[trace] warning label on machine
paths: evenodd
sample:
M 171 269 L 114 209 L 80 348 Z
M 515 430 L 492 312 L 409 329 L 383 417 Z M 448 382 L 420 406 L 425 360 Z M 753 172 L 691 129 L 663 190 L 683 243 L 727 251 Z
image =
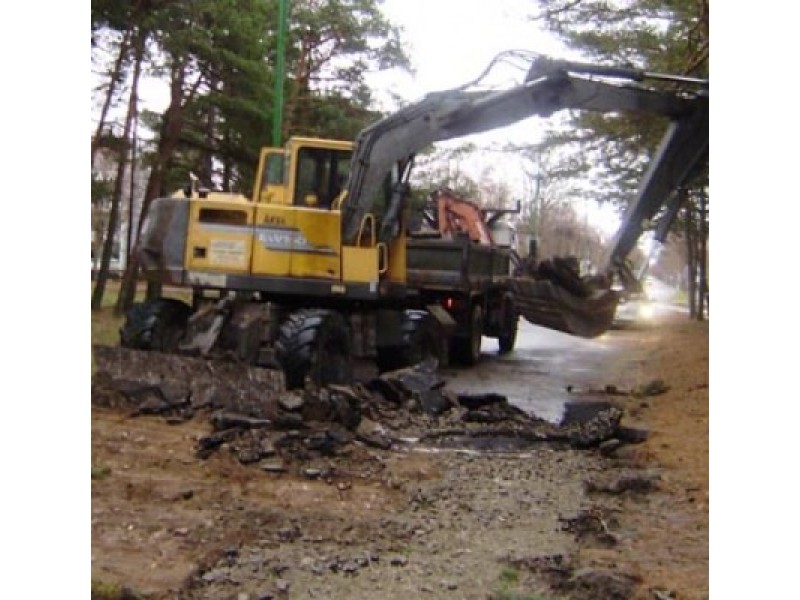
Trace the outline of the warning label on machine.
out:
M 209 246 L 209 264 L 217 266 L 246 267 L 246 253 L 244 240 L 218 240 L 212 240 Z

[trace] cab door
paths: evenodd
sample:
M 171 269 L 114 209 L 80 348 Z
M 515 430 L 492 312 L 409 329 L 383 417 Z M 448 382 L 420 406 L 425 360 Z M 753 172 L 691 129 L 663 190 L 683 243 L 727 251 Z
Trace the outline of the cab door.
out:
M 253 195 L 253 202 L 259 204 L 291 204 L 291 199 L 286 191 L 287 151 L 281 148 L 262 148 L 260 155 Z

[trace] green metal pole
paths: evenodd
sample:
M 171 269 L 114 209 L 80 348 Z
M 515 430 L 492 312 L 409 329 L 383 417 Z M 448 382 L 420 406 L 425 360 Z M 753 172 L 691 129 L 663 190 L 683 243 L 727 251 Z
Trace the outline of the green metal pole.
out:
M 275 76 L 275 85 L 273 119 L 272 143 L 273 147 L 280 147 L 282 142 L 281 137 L 281 129 L 283 118 L 284 88 L 285 70 L 285 50 L 288 8 L 289 0 L 279 0 L 279 4 L 276 71 Z

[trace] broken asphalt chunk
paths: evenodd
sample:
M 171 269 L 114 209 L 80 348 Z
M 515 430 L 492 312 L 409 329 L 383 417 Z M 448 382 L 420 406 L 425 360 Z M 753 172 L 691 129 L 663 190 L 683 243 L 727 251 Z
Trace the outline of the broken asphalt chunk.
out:
M 235 428 L 250 429 L 267 428 L 271 426 L 272 422 L 267 419 L 259 419 L 235 413 L 225 412 L 217 412 L 211 416 L 211 424 L 215 431 L 220 431 Z

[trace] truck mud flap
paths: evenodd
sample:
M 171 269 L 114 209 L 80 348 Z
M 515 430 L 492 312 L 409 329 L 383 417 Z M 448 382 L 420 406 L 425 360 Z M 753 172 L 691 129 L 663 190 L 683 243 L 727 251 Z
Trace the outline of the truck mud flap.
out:
M 507 283 L 514 294 L 517 310 L 526 320 L 532 324 L 587 338 L 596 337 L 611 328 L 620 294 L 612 290 L 603 290 L 595 291 L 585 298 L 577 296 L 548 280 L 537 280 L 526 278 L 510 278 Z

